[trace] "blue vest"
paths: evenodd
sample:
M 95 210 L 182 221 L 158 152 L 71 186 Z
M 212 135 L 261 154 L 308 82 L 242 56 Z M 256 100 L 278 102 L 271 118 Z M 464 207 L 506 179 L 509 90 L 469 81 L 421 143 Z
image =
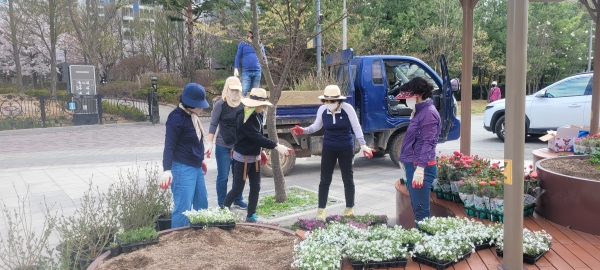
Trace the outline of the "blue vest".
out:
M 352 132 L 352 126 L 349 119 L 348 114 L 342 109 L 340 113 L 335 113 L 335 124 L 333 123 L 333 119 L 332 114 L 328 114 L 327 110 L 323 111 L 322 118 L 324 133 L 323 146 L 323 150 L 338 151 L 345 151 L 354 149 L 354 140 Z

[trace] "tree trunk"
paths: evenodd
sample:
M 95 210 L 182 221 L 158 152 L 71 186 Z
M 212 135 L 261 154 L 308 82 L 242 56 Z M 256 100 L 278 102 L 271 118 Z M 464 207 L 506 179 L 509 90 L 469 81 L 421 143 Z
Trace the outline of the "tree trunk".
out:
M 192 2 L 190 1 L 187 8 L 187 16 L 188 46 L 187 69 L 189 79 L 190 83 L 195 81 L 195 63 L 194 59 L 195 59 L 193 42 L 194 44 L 193 27 L 192 6 Z
M 13 57 L 15 62 L 16 76 L 18 88 L 20 94 L 24 94 L 22 71 L 20 60 L 20 48 L 18 43 L 17 34 L 18 28 L 17 30 L 17 25 L 14 7 L 15 0 L 8 0 L 9 10 L 8 14 L 9 16 L 10 36 L 12 47 L 13 53 Z
M 56 50 L 57 36 L 56 26 L 57 28 L 56 21 L 56 1 L 48 1 L 49 15 L 49 22 L 50 37 L 49 35 L 50 41 L 50 61 L 51 93 L 52 97 L 56 97 L 56 85 L 57 81 L 56 64 Z

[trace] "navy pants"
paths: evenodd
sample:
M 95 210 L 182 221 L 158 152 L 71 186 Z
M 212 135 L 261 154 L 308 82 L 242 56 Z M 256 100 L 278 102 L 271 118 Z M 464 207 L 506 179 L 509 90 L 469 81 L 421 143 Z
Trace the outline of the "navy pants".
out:
M 248 199 L 247 216 L 249 217 L 256 213 L 256 209 L 259 197 L 261 178 L 260 169 L 260 165 L 258 166 L 258 170 L 256 170 L 255 162 L 247 163 L 246 169 L 247 177 L 249 179 L 243 179 L 244 169 L 244 163 L 233 159 L 232 163 L 233 175 L 233 184 L 232 189 L 228 192 L 224 202 L 224 206 L 229 208 L 232 204 L 243 192 L 246 183 L 248 180 L 250 188 Z
M 341 151 L 337 151 L 323 150 L 321 160 L 321 172 L 318 196 L 318 208 L 326 208 L 329 189 L 332 181 L 332 178 L 335 165 L 339 162 L 339 166 L 341 173 L 344 186 L 344 190 L 346 203 L 346 207 L 354 207 L 355 191 L 355 186 L 353 180 L 353 167 L 352 163 L 354 156 L 353 150 Z

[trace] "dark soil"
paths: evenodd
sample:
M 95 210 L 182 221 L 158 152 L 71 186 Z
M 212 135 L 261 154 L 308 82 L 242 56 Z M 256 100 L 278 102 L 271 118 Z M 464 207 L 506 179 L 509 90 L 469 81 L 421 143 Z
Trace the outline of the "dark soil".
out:
M 212 227 L 205 230 L 186 230 L 173 232 L 160 237 L 160 243 L 129 253 L 125 253 L 113 258 L 104 261 L 98 268 L 103 270 L 140 269 L 233 269 L 241 270 L 262 269 L 291 269 L 291 264 L 293 260 L 293 244 L 296 237 L 272 229 L 246 226 L 237 226 L 231 230 L 224 230 Z
M 542 167 L 550 171 L 565 175 L 592 180 L 600 181 L 600 170 L 598 169 L 599 165 L 593 165 L 590 163 L 588 158 L 578 159 L 570 158 L 566 159 L 562 158 L 557 158 L 555 159 L 549 159 L 544 161 L 540 163 Z

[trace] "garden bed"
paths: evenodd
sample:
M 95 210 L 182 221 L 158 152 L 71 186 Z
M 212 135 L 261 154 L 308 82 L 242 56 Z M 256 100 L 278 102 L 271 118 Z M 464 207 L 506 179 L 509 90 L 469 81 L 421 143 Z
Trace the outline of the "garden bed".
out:
M 540 163 L 546 170 L 569 176 L 597 181 L 600 181 L 600 170 L 598 170 L 598 165 L 594 165 L 590 163 L 588 157 L 579 156 L 575 156 L 572 158 L 556 158 L 548 159 L 544 160 Z
M 232 230 L 223 230 L 211 227 L 204 230 L 193 230 L 187 229 L 175 231 L 160 235 L 160 243 L 134 252 L 117 256 L 104 261 L 96 269 L 205 269 L 289 269 L 293 259 L 293 246 L 295 235 L 260 226 L 237 226 Z

